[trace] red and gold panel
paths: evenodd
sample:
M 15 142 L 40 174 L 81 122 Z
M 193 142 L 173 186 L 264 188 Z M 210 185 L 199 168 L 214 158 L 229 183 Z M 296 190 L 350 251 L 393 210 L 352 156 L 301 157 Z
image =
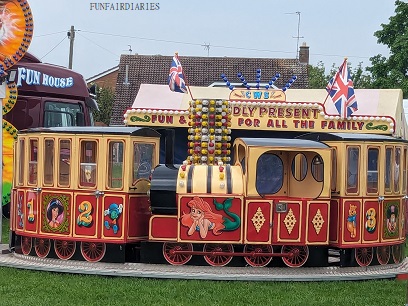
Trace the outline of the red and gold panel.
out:
M 363 220 L 361 213 L 361 202 L 358 200 L 346 200 L 342 203 L 343 217 L 344 223 L 342 227 L 343 229 L 343 243 L 355 243 L 360 242 L 361 230 L 361 220 Z
M 75 194 L 74 215 L 74 237 L 78 237 L 100 238 L 100 231 L 98 231 L 98 225 L 100 224 L 100 220 L 98 223 L 99 210 L 98 205 L 99 199 L 95 195 L 89 194 Z
M 315 244 L 328 244 L 328 229 L 330 224 L 329 215 L 329 202 L 309 202 L 308 205 L 307 232 L 307 235 L 306 239 L 308 243 Z
M 362 216 L 364 221 L 361 225 L 363 234 L 363 242 L 379 242 L 380 224 L 380 216 L 379 205 L 378 200 L 368 200 L 364 202 L 363 207 L 364 207 Z
M 103 206 L 102 217 L 103 223 L 102 238 L 109 239 L 124 239 L 124 229 L 126 217 L 126 207 L 124 202 L 125 196 L 114 196 L 105 194 L 103 198 Z
M 41 201 L 40 205 L 41 213 L 41 221 L 40 228 L 42 233 L 54 234 L 59 235 L 71 235 L 71 217 L 72 195 L 69 193 L 57 193 L 52 191 L 48 192 L 43 191 L 41 195 Z M 29 201 L 29 196 L 27 193 L 27 201 Z
M 382 215 L 382 239 L 385 241 L 395 240 L 399 239 L 399 230 L 401 226 L 401 215 L 400 217 L 401 212 L 400 201 L 399 199 L 387 199 L 382 202 L 383 205 L 382 208 L 383 217 Z
M 149 221 L 151 214 L 149 207 L 149 198 L 146 196 L 130 196 L 128 203 L 128 212 L 127 227 L 128 229 L 127 234 L 128 238 L 133 238 L 148 237 L 148 232 Z
M 15 212 L 15 226 L 16 230 L 23 230 L 25 222 L 26 222 L 24 217 L 25 213 L 25 209 L 24 205 L 25 201 L 25 194 L 24 190 L 17 190 L 16 194 L 16 198 L 14 203 L 15 207 L 13 208 Z
M 339 211 L 339 199 L 335 199 L 330 201 L 330 220 L 329 235 L 329 239 L 331 243 L 338 243 L 339 239 L 339 231 L 340 227 L 339 225 L 341 221 L 341 219 L 340 221 L 341 215 Z
M 26 198 L 23 204 L 25 231 L 26 232 L 31 232 L 36 233 L 37 231 L 39 212 L 37 197 L 37 193 L 31 191 L 27 191 L 26 194 Z
M 304 222 L 302 219 L 303 218 L 301 201 L 297 202 L 289 202 L 285 201 L 287 202 L 287 211 L 280 213 L 276 213 L 274 219 L 274 224 L 278 224 L 277 235 L 277 241 L 282 242 L 301 242 L 301 228 Z M 277 219 L 275 222 L 275 218 Z
M 240 243 L 242 239 L 242 225 L 243 207 L 241 198 L 223 197 L 212 197 L 207 194 L 199 196 L 180 196 L 179 201 L 179 241 L 216 242 L 231 242 Z
M 177 241 L 177 234 L 178 220 L 177 216 L 167 216 L 155 215 L 150 218 L 149 235 L 149 240 L 159 240 L 161 241 L 166 240 Z
M 247 211 L 246 215 L 245 238 L 245 243 L 257 243 L 255 242 L 271 243 L 271 231 L 270 226 L 272 218 L 272 204 L 268 201 L 261 201 L 249 201 L 246 203 Z

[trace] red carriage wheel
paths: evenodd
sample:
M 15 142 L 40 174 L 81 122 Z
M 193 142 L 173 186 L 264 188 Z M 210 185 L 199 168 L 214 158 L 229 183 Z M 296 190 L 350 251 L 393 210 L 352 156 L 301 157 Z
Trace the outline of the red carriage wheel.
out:
M 393 245 L 392 248 L 392 256 L 395 264 L 396 263 L 400 263 L 402 259 L 402 251 L 403 249 L 401 244 L 397 244 L 399 245 Z
M 363 267 L 368 266 L 369 266 L 372 261 L 373 257 L 373 248 L 365 247 L 361 248 L 356 248 L 355 251 L 355 258 L 359 266 Z
M 286 257 L 282 257 L 283 262 L 288 266 L 291 267 L 299 267 L 303 266 L 306 262 L 308 258 L 309 254 L 309 251 L 307 246 L 296 246 L 284 245 L 283 247 L 282 245 L 281 253 L 290 253 L 293 255 Z
M 273 249 L 272 249 L 271 245 L 245 245 L 244 248 L 244 253 L 249 253 L 252 255 L 243 257 L 247 263 L 251 266 L 256 267 L 263 267 L 267 265 L 272 261 L 272 257 L 270 256 L 255 256 L 252 254 L 273 253 Z
M 49 254 L 51 247 L 51 243 L 50 239 L 39 238 L 35 238 L 35 251 L 38 257 L 43 258 L 47 257 L 48 253 Z
M 223 253 L 233 253 L 234 251 L 233 246 L 230 244 L 205 244 L 203 250 L 205 252 L 209 253 L 209 255 L 205 255 L 204 258 L 207 263 L 212 266 L 224 266 L 228 264 L 232 259 L 232 255 L 222 254 Z
M 176 252 L 180 251 L 186 251 L 191 252 L 193 249 L 193 245 L 190 243 L 177 243 L 167 242 L 163 244 L 163 255 L 167 262 L 173 265 L 182 265 L 187 263 L 192 257 L 192 255 L 191 254 L 179 253 Z
M 101 260 L 104 256 L 106 251 L 106 245 L 105 243 L 95 242 L 81 242 L 81 253 L 85 260 L 89 262 L 97 262 Z
M 32 247 L 32 239 L 31 237 L 21 236 L 21 249 L 23 254 L 25 255 L 29 255 L 31 251 Z
M 391 252 L 390 251 L 390 246 L 381 246 L 377 247 L 377 259 L 380 265 L 384 265 L 388 263 L 389 261 Z
M 54 248 L 55 252 L 58 257 L 59 258 L 63 260 L 67 260 L 71 258 L 74 254 L 76 249 L 76 245 L 75 241 L 59 240 L 55 240 L 54 243 Z

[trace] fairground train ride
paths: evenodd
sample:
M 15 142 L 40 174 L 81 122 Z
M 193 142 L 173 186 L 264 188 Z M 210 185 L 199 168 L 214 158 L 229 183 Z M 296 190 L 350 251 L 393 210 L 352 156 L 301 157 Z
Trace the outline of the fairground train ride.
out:
M 193 101 L 186 95 L 168 96 L 165 106 L 154 99 L 164 90 L 162 85 L 144 85 L 141 89 L 133 107 L 124 114 L 125 127 L 38 128 L 21 131 L 18 135 L 15 150 L 15 174 L 12 194 L 11 247 L 21 254 L 93 261 L 138 261 L 150 263 L 165 261 L 179 266 L 190 261 L 217 266 L 232 264 L 247 264 L 258 267 L 284 264 L 291 267 L 328 265 L 334 262 L 342 266 L 398 263 L 402 260 L 406 229 L 407 159 L 406 123 L 402 110 L 402 92 L 398 90 L 355 90 L 359 100 L 359 110 L 349 118 L 341 118 L 330 103 L 323 103 L 327 94 L 325 90 L 265 89 L 190 88 L 196 97 Z M 145 91 L 147 100 L 139 100 Z

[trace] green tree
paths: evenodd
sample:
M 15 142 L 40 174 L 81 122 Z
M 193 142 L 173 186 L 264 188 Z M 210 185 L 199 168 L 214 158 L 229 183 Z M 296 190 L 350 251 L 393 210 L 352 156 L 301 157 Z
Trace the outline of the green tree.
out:
M 378 38 L 378 43 L 383 44 L 389 47 L 390 53 L 388 58 L 380 54 L 374 56 L 370 59 L 372 66 L 366 69 L 371 72 L 372 78 L 372 83 L 374 88 L 401 88 L 404 93 L 404 97 L 408 98 L 408 3 L 399 0 L 395 0 L 395 15 L 390 17 L 388 24 L 381 24 L 382 29 L 374 33 L 374 36 Z
M 99 111 L 95 110 L 94 112 L 93 110 L 93 115 L 96 122 L 101 122 L 109 126 L 111 117 L 113 104 L 114 100 L 114 93 L 112 89 L 110 88 L 105 88 L 97 86 L 96 91 L 96 100 L 97 102 L 99 107 Z

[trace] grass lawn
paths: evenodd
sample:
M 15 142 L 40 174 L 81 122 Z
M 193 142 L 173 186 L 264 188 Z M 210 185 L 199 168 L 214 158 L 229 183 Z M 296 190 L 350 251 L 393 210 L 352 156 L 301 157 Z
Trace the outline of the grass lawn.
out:
M 250 282 L 146 279 L 53 273 L 0 267 L 0 306 L 5 305 L 53 305 L 186 305 L 225 305 L 229 306 L 250 305 L 341 305 L 353 306 L 402 305 L 406 304 L 407 286 L 407 281 L 383 280 L 340 282 Z M 3 219 L 3 244 L 8 240 L 8 220 Z

